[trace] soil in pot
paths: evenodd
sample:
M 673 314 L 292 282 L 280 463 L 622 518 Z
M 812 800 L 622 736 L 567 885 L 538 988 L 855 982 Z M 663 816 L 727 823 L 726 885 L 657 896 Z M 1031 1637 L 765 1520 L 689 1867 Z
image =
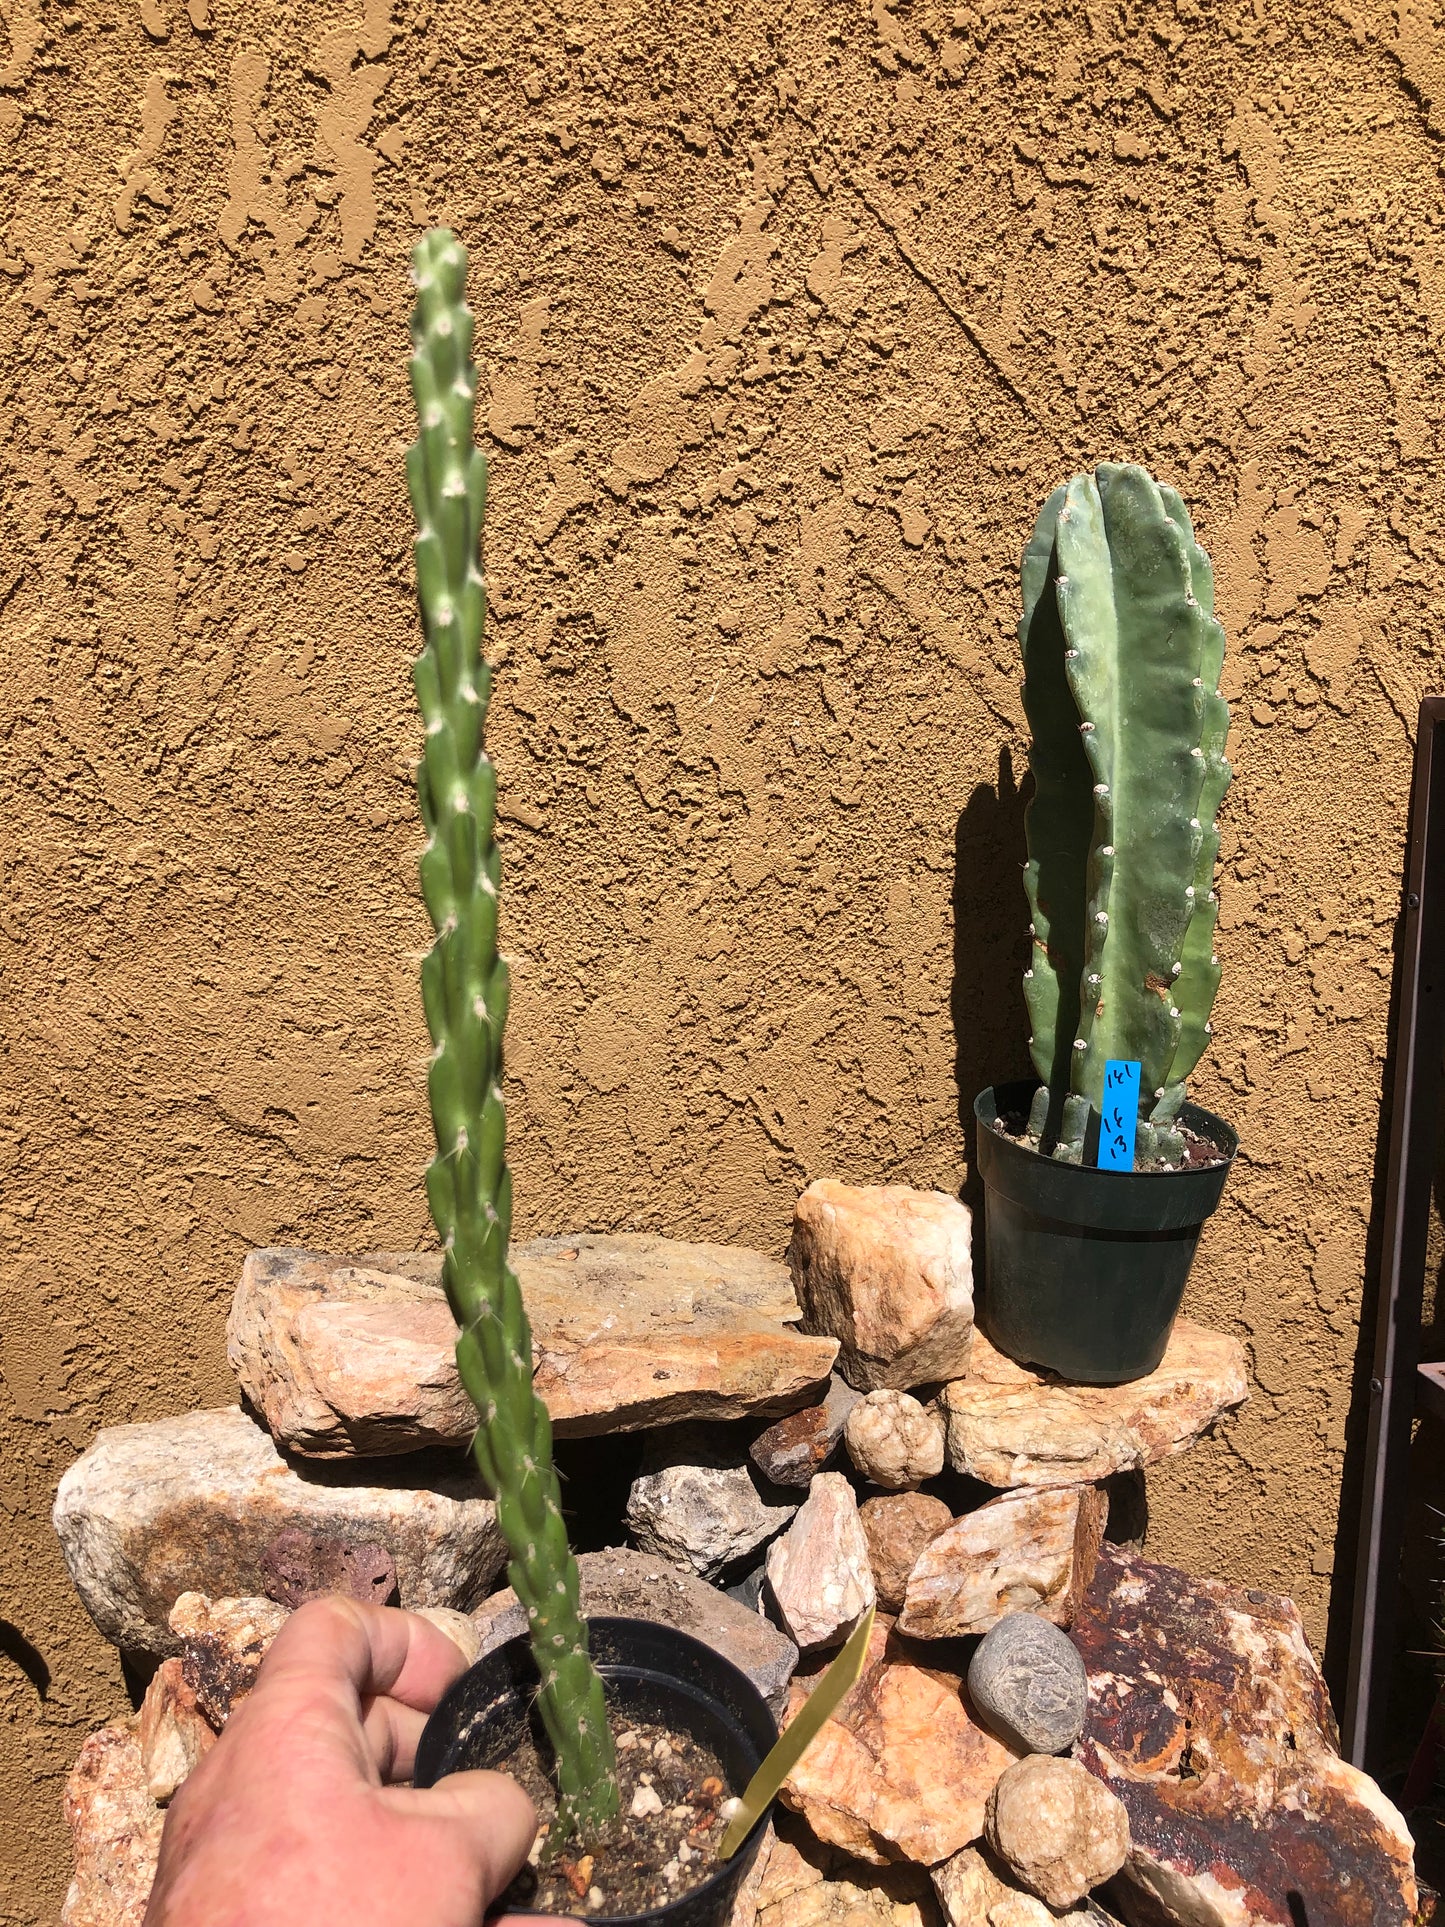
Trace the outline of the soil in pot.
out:
M 539 1819 L 539 1834 L 530 1860 L 499 1902 L 504 1912 L 531 1911 L 561 1914 L 640 1915 L 653 1913 L 700 1885 L 717 1869 L 716 1850 L 732 1808 L 723 1766 L 714 1752 L 691 1736 L 654 1722 L 615 1720 L 614 1725 L 622 1812 L 605 1840 L 585 1850 L 573 1843 L 549 1859 L 546 1840 L 556 1814 L 555 1786 L 533 1735 L 499 1767 L 520 1781 L 533 1800 Z
M 1170 1166 L 1162 1160 L 1141 1161 L 1133 1168 L 1140 1173 L 1161 1173 L 1175 1169 L 1195 1169 L 1211 1167 L 1228 1161 L 1227 1156 L 1217 1145 L 1181 1124 L 1176 1124 L 1175 1128 L 1183 1139 L 1184 1153 L 1181 1167 Z M 990 1127 L 998 1135 L 1018 1142 L 1037 1153 L 1040 1149 L 1039 1140 L 1030 1134 L 1028 1113 L 1014 1111 L 995 1119 Z
M 659 1621 L 605 1614 L 588 1617 L 589 1644 L 602 1683 L 621 1772 L 621 1814 L 610 1839 L 582 1846 L 562 1841 L 550 1861 L 543 1847 L 528 1892 L 508 1896 L 507 1907 L 642 1927 L 724 1927 L 764 1835 L 761 1816 L 732 1858 L 719 1862 L 715 1853 L 731 1811 L 730 1797 L 744 1790 L 777 1736 L 777 1721 L 754 1681 L 714 1647 Z M 537 1666 L 525 1633 L 504 1641 L 457 1679 L 434 1709 L 417 1745 L 415 1784 L 428 1787 L 453 1771 L 477 1768 L 512 1771 L 528 1785 L 544 1821 L 554 1814 L 550 1751 L 537 1709 Z

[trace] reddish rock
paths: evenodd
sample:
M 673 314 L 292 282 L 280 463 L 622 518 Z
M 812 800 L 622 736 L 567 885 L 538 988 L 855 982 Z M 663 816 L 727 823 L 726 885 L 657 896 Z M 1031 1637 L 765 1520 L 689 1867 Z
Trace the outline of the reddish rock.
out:
M 784 1412 L 826 1381 L 838 1351 L 835 1341 L 796 1330 L 800 1312 L 785 1266 L 755 1250 L 634 1235 L 581 1235 L 535 1241 L 511 1253 L 533 1327 L 535 1384 L 561 1437 L 651 1428 L 686 1419 L 723 1419 Z M 266 1250 L 247 1257 L 228 1323 L 228 1357 L 243 1389 L 277 1440 L 304 1457 L 326 1458 L 385 1455 L 469 1440 L 476 1418 L 455 1370 L 455 1326 L 440 1284 L 440 1256 L 382 1253 L 351 1259 L 291 1250 Z
M 950 1508 L 940 1499 L 917 1492 L 881 1495 L 864 1501 L 859 1510 L 881 1610 L 895 1614 L 903 1607 L 909 1578 L 926 1546 L 953 1523 Z
M 170 1629 L 182 1643 L 181 1667 L 183 1679 L 203 1714 L 218 1731 L 224 1725 L 235 1705 L 250 1692 L 266 1652 L 289 1615 L 285 1608 L 266 1598 L 210 1599 L 198 1593 L 183 1593 L 170 1613 Z
M 840 1444 L 848 1416 L 862 1395 L 836 1375 L 830 1381 L 826 1397 L 787 1416 L 765 1430 L 752 1443 L 749 1456 L 762 1475 L 777 1485 L 806 1487 L 816 1473 L 824 1469 Z
M 75 1869 L 59 1915 L 63 1927 L 141 1927 L 155 1874 L 164 1816 L 147 1790 L 144 1765 L 133 1721 L 105 1726 L 86 1740 L 64 1787 L 64 1814 L 71 1838 Z
M 289 1528 L 281 1532 L 261 1556 L 259 1564 L 266 1595 L 292 1611 L 312 1599 L 335 1594 L 378 1605 L 396 1604 L 397 1578 L 395 1562 L 384 1544 L 353 1544 L 344 1538 Z
M 1219 1921 L 1230 1927 L 1288 1927 L 1302 1919 L 1338 1927 L 1410 1927 L 1417 1905 L 1412 1842 L 1403 1819 L 1374 1783 L 1340 1758 L 1329 1695 L 1290 1600 L 1190 1576 L 1132 1553 L 1106 1546 L 1071 1631 L 1089 1672 L 1089 1713 L 1074 1757 L 1116 1793 L 1128 1813 L 1132 1846 L 1122 1874 L 1134 1926 Z
M 1107 1516 L 1107 1502 L 1099 1488 L 1089 1486 L 1023 1490 L 1004 1495 L 959 1518 L 927 1545 L 909 1579 L 900 1631 L 914 1637 L 945 1638 L 985 1633 L 1010 1613 L 1028 1610 L 1066 1627 L 1092 1574 Z
M 195 1693 L 184 1679 L 182 1659 L 173 1657 L 163 1661 L 150 1682 L 137 1719 L 137 1735 L 148 1793 L 158 1804 L 165 1805 L 214 1743 L 217 1734 L 202 1712 Z
M 782 1789 L 783 1803 L 803 1815 L 816 1837 L 878 1866 L 901 1858 L 932 1867 L 982 1835 L 988 1798 L 1003 1772 L 1020 1757 L 974 1720 L 960 1676 L 932 1664 L 881 1619 L 876 1623 L 863 1676 L 791 1772 Z M 794 1679 L 788 1717 L 796 1715 L 815 1679 Z

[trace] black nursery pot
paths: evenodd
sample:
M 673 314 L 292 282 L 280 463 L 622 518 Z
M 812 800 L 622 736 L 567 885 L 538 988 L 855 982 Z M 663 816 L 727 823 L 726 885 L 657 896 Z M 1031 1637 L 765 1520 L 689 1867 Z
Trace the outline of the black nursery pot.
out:
M 693 1738 L 716 1752 L 733 1790 L 740 1794 L 777 1739 L 777 1723 L 763 1696 L 747 1675 L 711 1647 L 668 1626 L 634 1618 L 601 1616 L 588 1619 L 591 1654 L 605 1685 L 609 1709 L 623 1718 L 655 1722 Z M 418 1746 L 413 1783 L 425 1787 L 456 1770 L 503 1767 L 524 1738 L 538 1686 L 538 1673 L 527 1636 L 513 1638 L 477 1662 L 449 1689 L 428 1720 Z M 619 1927 L 722 1927 L 763 1838 L 765 1813 L 740 1848 L 705 1881 L 655 1912 L 632 1915 L 555 1916 L 619 1923 Z
M 1233 1130 L 1215 1115 L 1186 1102 L 1179 1122 L 1225 1154 L 1215 1165 L 1153 1173 L 1102 1170 L 1049 1159 L 993 1127 L 1000 1116 L 1027 1115 L 1037 1084 L 1024 1082 L 986 1089 L 975 1099 L 978 1163 L 985 1190 L 985 1277 L 980 1320 L 990 1340 L 1009 1357 L 1088 1383 L 1121 1383 L 1144 1376 L 1160 1365 L 1205 1221 L 1217 1206 L 1239 1142 Z

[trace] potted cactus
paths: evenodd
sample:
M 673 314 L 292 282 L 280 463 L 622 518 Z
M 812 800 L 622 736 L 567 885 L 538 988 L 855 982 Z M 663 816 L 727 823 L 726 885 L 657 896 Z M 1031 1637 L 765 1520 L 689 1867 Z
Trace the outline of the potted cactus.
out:
M 1055 489 L 1023 554 L 1021 641 L 1034 794 L 1025 815 L 1032 956 L 1024 981 L 1037 1083 L 986 1089 L 975 1102 L 986 1217 L 985 1327 L 1009 1355 L 1089 1382 L 1118 1382 L 1151 1372 L 1162 1358 L 1204 1220 L 1217 1204 L 1238 1142 L 1227 1124 L 1186 1101 L 1185 1081 L 1207 1046 L 1220 966 L 1215 955 L 1217 812 L 1232 773 L 1224 752 L 1230 714 L 1218 687 L 1226 639 L 1213 614 L 1213 573 L 1180 496 L 1135 465 L 1104 465 Z
M 496 777 L 484 740 L 491 677 L 481 649 L 485 597 L 478 552 L 487 487 L 485 462 L 474 442 L 475 370 L 471 361 L 472 317 L 464 302 L 466 254 L 451 233 L 435 229 L 414 250 L 411 380 L 421 431 L 407 458 L 424 647 L 412 670 L 426 734 L 417 785 L 427 838 L 420 864 L 422 889 L 437 938 L 421 969 L 422 998 L 433 1047 L 428 1084 L 437 1153 L 427 1171 L 428 1202 L 444 1252 L 444 1283 L 458 1327 L 458 1369 L 479 1416 L 473 1449 L 510 1554 L 508 1577 L 527 1614 L 531 1634 L 486 1656 L 444 1699 L 426 1730 L 417 1767 L 421 1785 L 460 1766 L 503 1765 L 538 1721 L 545 1734 L 540 1752 L 555 1801 L 547 1852 L 588 1914 L 711 1922 L 725 1918 L 762 1833 L 718 1866 L 711 1851 L 681 1850 L 701 1884 L 677 1877 L 678 1854 L 663 1888 L 607 1883 L 601 1865 L 608 1846 L 636 1849 L 637 1825 L 619 1796 L 619 1767 L 610 1718 L 663 1720 L 692 1747 L 708 1751 L 739 1793 L 777 1738 L 774 1718 L 752 1682 L 712 1649 L 665 1626 L 613 1618 L 583 1622 L 577 1570 L 564 1529 L 547 1409 L 533 1389 L 530 1325 L 508 1254 L 511 1206 L 501 1074 L 509 972 L 497 949 L 500 861 L 494 837 Z

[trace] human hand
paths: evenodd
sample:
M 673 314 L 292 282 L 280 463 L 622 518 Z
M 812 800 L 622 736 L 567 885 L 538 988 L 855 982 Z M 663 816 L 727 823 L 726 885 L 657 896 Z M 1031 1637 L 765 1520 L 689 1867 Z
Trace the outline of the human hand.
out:
M 178 1791 L 169 1808 L 145 1927 L 458 1927 L 475 1927 L 526 1859 L 537 1828 L 532 1802 L 517 1782 L 496 1772 L 457 1772 L 428 1790 L 390 1784 L 409 1777 L 426 1715 L 467 1664 L 457 1647 L 429 1622 L 407 1612 L 330 1597 L 302 1606 L 278 1633 L 249 1696 L 237 1709 L 218 1742 Z

